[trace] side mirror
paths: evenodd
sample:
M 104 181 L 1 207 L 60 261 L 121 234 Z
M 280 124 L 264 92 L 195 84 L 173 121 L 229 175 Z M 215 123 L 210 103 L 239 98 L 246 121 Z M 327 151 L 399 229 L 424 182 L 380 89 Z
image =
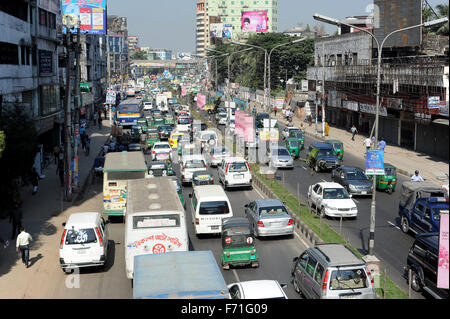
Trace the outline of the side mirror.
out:
M 65 227 L 66 225 L 65 221 L 63 224 L 62 222 L 62 226 Z
M 284 283 L 280 284 L 280 285 L 282 289 L 285 289 L 289 286 L 287 284 Z

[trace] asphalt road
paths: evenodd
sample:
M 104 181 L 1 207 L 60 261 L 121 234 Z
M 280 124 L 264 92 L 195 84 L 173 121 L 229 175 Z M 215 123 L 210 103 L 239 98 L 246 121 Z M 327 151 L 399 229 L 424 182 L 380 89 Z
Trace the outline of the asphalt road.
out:
M 404 233 L 399 229 L 398 208 L 402 183 L 410 179 L 406 176 L 397 173 L 397 182 L 396 191 L 391 195 L 377 190 L 376 197 L 375 242 L 374 253 L 381 261 L 381 271 L 386 271 L 388 276 L 404 291 L 408 291 L 408 285 L 406 280 L 403 276 L 403 268 L 406 264 L 407 255 L 414 241 L 414 235 Z M 358 218 L 353 220 L 347 219 L 342 220 L 335 218 L 324 218 L 325 222 L 344 237 L 351 245 L 364 255 L 368 253 L 368 243 L 370 222 L 371 196 L 353 196 L 358 209 Z M 314 142 L 320 142 L 320 140 L 305 135 L 305 149 L 301 151 L 300 158 L 295 161 L 294 169 L 278 169 L 276 175 L 277 180 L 281 183 L 295 196 L 300 189 L 300 200 L 307 204 L 307 193 L 309 185 L 321 182 L 331 182 L 331 172 L 311 173 L 311 169 L 306 165 L 305 161 L 309 145 Z M 345 152 L 345 144 L 343 165 L 353 167 L 365 168 L 365 161 L 363 156 L 359 157 Z M 429 298 L 428 295 L 412 291 L 412 298 L 417 299 Z M 284 146 L 284 141 L 281 137 L 281 131 L 286 127 L 279 122 L 280 138 L 279 144 Z M 217 127 L 224 135 L 225 127 L 222 125 Z M 201 112 L 203 116 L 207 117 L 206 112 Z

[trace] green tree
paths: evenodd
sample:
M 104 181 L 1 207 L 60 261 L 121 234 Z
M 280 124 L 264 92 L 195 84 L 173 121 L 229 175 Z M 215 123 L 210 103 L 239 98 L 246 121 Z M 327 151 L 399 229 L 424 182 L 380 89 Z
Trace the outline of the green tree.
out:
M 436 10 L 432 10 L 431 8 L 427 6 L 423 11 L 423 21 L 425 22 L 446 17 L 449 18 L 449 4 L 440 4 L 435 7 Z M 434 27 L 424 29 L 429 33 L 438 35 L 449 36 L 449 22 L 444 23 L 446 24 L 442 24 Z
M 147 56 L 145 52 L 143 51 L 137 51 L 131 56 L 131 60 L 146 60 L 147 58 Z

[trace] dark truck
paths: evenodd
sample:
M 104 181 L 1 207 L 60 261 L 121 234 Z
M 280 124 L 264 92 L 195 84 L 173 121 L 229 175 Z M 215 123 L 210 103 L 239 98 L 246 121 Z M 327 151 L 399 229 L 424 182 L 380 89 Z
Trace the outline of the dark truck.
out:
M 440 215 L 442 211 L 449 211 L 449 204 L 448 200 L 445 196 L 445 192 L 442 187 L 433 184 L 425 181 L 426 182 L 406 182 L 402 184 L 402 192 L 399 207 L 399 213 L 401 229 L 405 233 L 411 231 L 417 234 L 422 233 L 430 233 L 439 232 L 440 226 Z
M 314 142 L 309 147 L 306 162 L 307 166 L 308 165 L 312 168 L 317 172 L 324 170 L 331 170 L 340 166 L 341 162 L 336 155 L 332 146 L 326 143 Z

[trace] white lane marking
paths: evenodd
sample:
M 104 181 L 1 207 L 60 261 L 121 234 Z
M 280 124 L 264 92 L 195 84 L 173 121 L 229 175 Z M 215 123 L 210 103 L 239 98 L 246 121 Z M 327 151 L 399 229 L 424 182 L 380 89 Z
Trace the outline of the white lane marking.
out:
M 235 269 L 232 269 L 232 273 L 233 273 L 236 279 L 236 282 L 240 282 L 239 276 L 238 275 Z
M 388 223 L 399 230 L 401 229 L 396 225 L 389 221 L 388 222 Z
M 300 166 L 305 170 L 307 170 L 307 168 L 303 166 Z
M 322 179 L 322 182 L 328 182 L 326 180 Z

